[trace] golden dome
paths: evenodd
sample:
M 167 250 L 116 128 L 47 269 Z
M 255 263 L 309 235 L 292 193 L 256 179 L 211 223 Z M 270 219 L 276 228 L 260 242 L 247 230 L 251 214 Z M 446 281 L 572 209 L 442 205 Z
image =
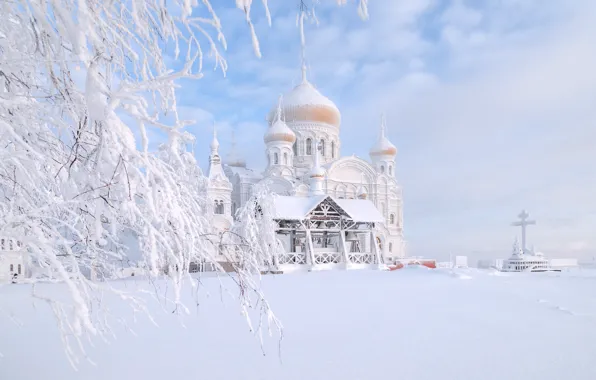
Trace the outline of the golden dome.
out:
M 281 97 L 278 106 L 276 110 L 276 116 L 275 121 L 271 123 L 264 137 L 265 143 L 276 142 L 287 142 L 292 145 L 296 140 L 296 136 L 294 132 L 287 125 L 282 119 L 281 116 L 283 114 L 281 106 Z
M 382 148 L 377 150 L 372 150 L 370 153 L 371 156 L 393 156 L 397 154 L 397 149 L 393 146 L 386 146 Z M 384 145 L 389 141 L 385 141 L 381 143 Z
M 309 82 L 305 80 L 291 91 L 283 96 L 284 101 L 282 110 L 285 122 L 307 122 L 322 123 L 334 126 L 339 128 L 341 120 L 341 115 L 337 107 L 331 100 L 324 96 Z M 277 114 L 277 106 L 269 112 L 268 120 L 271 124 L 275 119 Z

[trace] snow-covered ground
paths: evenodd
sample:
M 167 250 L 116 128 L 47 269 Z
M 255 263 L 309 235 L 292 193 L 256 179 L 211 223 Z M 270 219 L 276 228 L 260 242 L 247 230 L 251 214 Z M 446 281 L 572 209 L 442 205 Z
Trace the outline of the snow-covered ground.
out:
M 200 379 L 284 380 L 295 379 L 542 379 L 596 379 L 596 272 L 582 271 L 554 274 L 504 274 L 462 269 L 455 275 L 446 270 L 428 270 L 420 268 L 391 272 L 363 271 L 302 273 L 263 277 L 263 287 L 285 329 L 280 352 L 277 337 L 265 339 L 265 356 L 240 313 L 236 303 L 228 295 L 220 296 L 220 279 L 205 278 L 199 307 L 181 321 L 167 309 L 165 313 L 154 302 L 153 313 L 159 328 L 141 316 L 133 327 L 135 335 L 114 324 L 117 338 L 107 343 L 97 340 L 87 353 L 97 364 L 81 363 L 78 372 L 73 371 L 65 357 L 55 322 L 42 303 L 33 308 L 27 285 L 12 285 L 0 291 L 0 306 L 19 318 L 20 327 L 0 313 L 0 379 L 125 380 Z M 121 281 L 116 285 L 122 287 L 144 286 L 143 282 Z M 59 291 L 62 285 L 46 285 L 49 291 Z M 189 293 L 185 300 L 195 306 L 196 301 Z M 115 313 L 127 314 L 114 302 Z M 223 284 L 232 288 L 231 281 L 223 279 Z

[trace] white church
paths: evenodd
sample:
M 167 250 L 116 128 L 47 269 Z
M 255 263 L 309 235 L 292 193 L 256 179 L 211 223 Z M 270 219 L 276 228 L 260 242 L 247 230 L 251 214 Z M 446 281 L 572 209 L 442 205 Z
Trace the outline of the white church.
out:
M 274 257 L 274 266 L 281 270 L 314 269 L 381 266 L 394 263 L 405 256 L 405 246 L 403 234 L 403 206 L 401 189 L 395 177 L 396 147 L 386 138 L 386 124 L 383 118 L 377 138 L 371 136 L 370 161 L 354 156 L 342 156 L 340 135 L 341 115 L 335 104 L 316 89 L 307 79 L 303 64 L 301 83 L 282 97 L 267 116 L 268 127 L 264 136 L 267 160 L 267 166 L 263 173 L 250 169 L 232 146 L 230 156 L 223 163 L 219 153 L 219 144 L 215 132 L 210 148 L 207 191 L 214 207 L 214 228 L 222 232 L 233 227 L 235 211 L 249 200 L 256 184 L 265 184 L 274 194 L 276 234 L 285 249 Z M 0 283 L 28 277 L 26 252 L 15 239 L 1 238 L 0 243 Z
M 396 146 L 387 139 L 385 119 L 381 121 L 378 136 L 371 136 L 370 161 L 354 156 L 341 156 L 341 113 L 335 104 L 316 89 L 307 79 L 305 64 L 302 64 L 302 82 L 280 98 L 267 117 L 268 127 L 263 137 L 266 147 L 267 167 L 262 172 L 247 168 L 246 161 L 237 154 L 233 140 L 230 155 L 222 161 L 219 154 L 219 143 L 214 132 L 209 161 L 209 196 L 214 203 L 216 228 L 223 231 L 232 227 L 236 210 L 244 205 L 251 196 L 254 186 L 264 181 L 275 195 L 277 234 L 286 249 L 277 259 L 278 265 L 389 264 L 405 256 L 405 245 L 403 233 L 403 207 L 402 192 L 395 175 Z

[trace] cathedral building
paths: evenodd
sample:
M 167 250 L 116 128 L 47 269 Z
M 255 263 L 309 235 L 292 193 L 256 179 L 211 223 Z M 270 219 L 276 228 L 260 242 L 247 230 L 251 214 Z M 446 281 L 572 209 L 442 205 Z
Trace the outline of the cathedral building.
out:
M 370 161 L 353 155 L 342 156 L 340 133 L 341 125 L 341 113 L 333 101 L 323 95 L 307 79 L 306 71 L 303 64 L 301 83 L 280 98 L 266 117 L 268 127 L 263 137 L 267 162 L 266 168 L 262 171 L 249 168 L 233 146 L 230 155 L 222 161 L 218 152 L 219 144 L 214 133 L 209 161 L 209 193 L 214 206 L 217 227 L 222 229 L 231 228 L 236 210 L 250 198 L 254 186 L 265 180 L 271 191 L 279 195 L 280 208 L 287 211 L 288 207 L 306 207 L 294 217 L 280 215 L 280 219 L 292 219 L 307 229 L 306 221 L 311 221 L 318 206 L 327 216 L 332 214 L 325 210 L 334 209 L 339 217 L 365 223 L 371 226 L 370 232 L 361 241 L 362 251 L 377 252 L 379 263 L 388 263 L 405 256 L 405 248 L 403 232 L 403 203 L 401 189 L 396 178 L 395 166 L 397 150 L 387 137 L 385 118 L 381 120 L 378 136 L 371 138 Z M 320 240 L 314 231 L 300 235 L 307 238 L 306 248 L 300 248 L 300 243 L 288 242 L 287 250 L 294 253 L 302 250 L 318 252 L 315 246 Z M 344 261 L 350 262 L 351 253 L 350 231 L 343 231 L 335 244 L 340 252 L 344 252 Z M 317 257 L 310 255 L 311 264 L 319 263 Z M 376 216 L 363 211 L 373 208 Z M 325 231 L 324 239 L 330 239 Z M 286 228 L 280 225 L 280 232 Z

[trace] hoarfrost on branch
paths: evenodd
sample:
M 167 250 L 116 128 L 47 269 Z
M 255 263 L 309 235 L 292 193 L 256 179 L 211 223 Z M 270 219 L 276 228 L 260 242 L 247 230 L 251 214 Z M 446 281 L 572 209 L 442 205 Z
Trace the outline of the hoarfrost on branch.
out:
M 165 2 L 161 0 L 106 1 L 102 0 L 16 0 L 0 2 L 0 235 L 20 240 L 34 269 L 32 281 L 60 281 L 66 284 L 70 295 L 69 302 L 54 300 L 33 285 L 33 295 L 49 304 L 59 321 L 70 359 L 77 363 L 71 342 L 82 351 L 81 339 L 89 335 L 103 335 L 109 330 L 101 304 L 101 293 L 109 289 L 110 283 L 92 280 L 93 276 L 103 279 L 112 277 L 117 263 L 128 258 L 134 241 L 150 276 L 166 276 L 174 286 L 176 310 L 186 310 L 179 303 L 180 290 L 185 279 L 195 286 L 197 281 L 187 274 L 190 263 L 215 260 L 209 220 L 212 211 L 205 192 L 205 180 L 191 150 L 195 137 L 183 130 L 189 121 L 180 120 L 176 110 L 176 81 L 183 78 L 201 79 L 205 55 L 225 74 L 228 65 L 220 51 L 227 48 L 221 22 L 208 0 L 180 0 Z M 276 243 L 272 230 L 255 217 L 255 203 L 262 211 L 267 209 L 266 190 L 260 189 L 254 202 L 239 212 L 243 228 L 233 237 L 241 304 L 246 313 L 252 295 L 263 301 L 258 284 L 253 276 L 263 262 L 270 262 Z M 244 12 L 256 56 L 260 56 L 259 42 L 251 19 L 252 0 L 236 0 L 236 6 Z M 156 153 L 149 150 L 150 136 L 156 129 L 168 137 Z M 121 293 L 121 297 L 136 309 L 144 306 L 133 296 Z M 275 320 L 266 302 L 258 302 L 269 321 Z M 267 20 L 271 22 L 267 0 L 261 0 Z M 367 0 L 359 2 L 360 14 L 365 14 Z M 183 63 L 178 70 L 172 70 L 172 60 Z

